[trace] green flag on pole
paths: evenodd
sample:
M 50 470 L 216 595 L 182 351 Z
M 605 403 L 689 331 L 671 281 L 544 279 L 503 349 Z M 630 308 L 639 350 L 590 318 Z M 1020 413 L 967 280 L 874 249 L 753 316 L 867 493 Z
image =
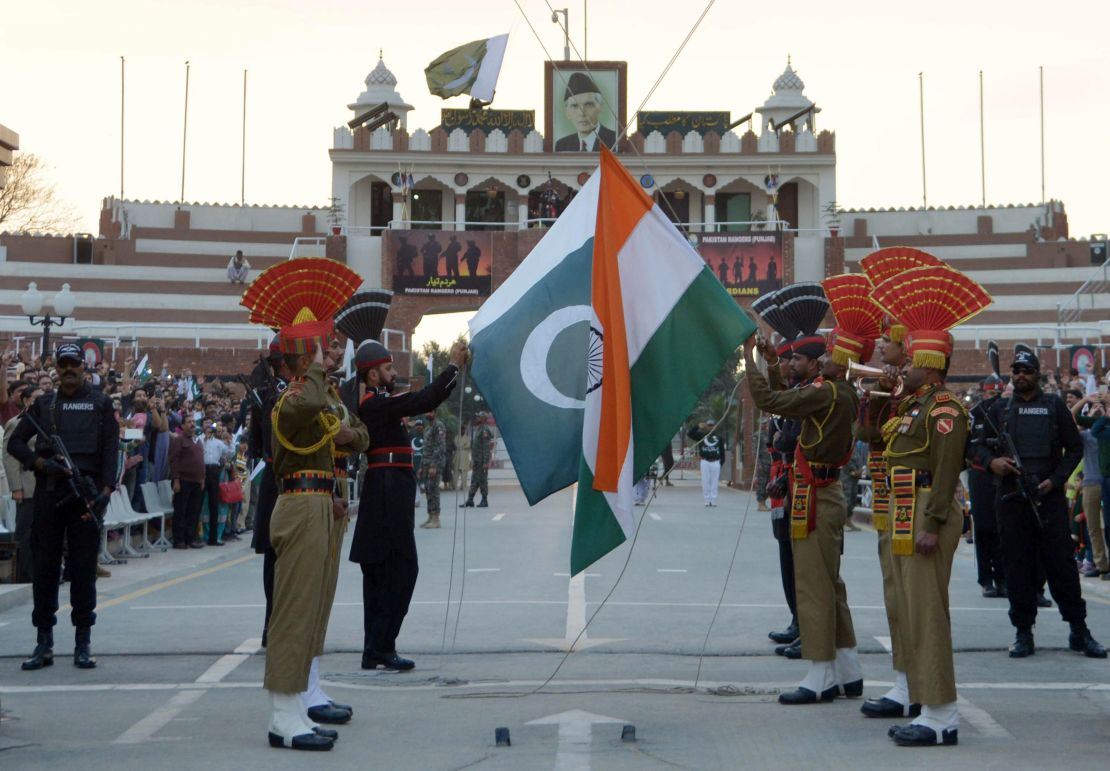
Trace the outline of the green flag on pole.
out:
M 507 45 L 507 34 L 487 39 L 473 41 L 446 52 L 438 57 L 426 67 L 425 74 L 430 93 L 445 98 L 467 93 L 486 102 L 492 100 L 493 92 Z

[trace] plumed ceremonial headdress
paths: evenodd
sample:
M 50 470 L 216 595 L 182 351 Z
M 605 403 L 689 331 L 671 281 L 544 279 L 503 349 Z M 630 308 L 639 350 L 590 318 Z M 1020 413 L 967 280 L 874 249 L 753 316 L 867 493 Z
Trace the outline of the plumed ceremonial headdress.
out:
M 949 330 L 973 317 L 991 304 L 991 297 L 978 283 L 959 271 L 944 265 L 912 268 L 891 276 L 875 287 L 872 296 L 876 302 L 908 330 L 906 341 L 914 367 L 945 369 L 947 360 L 953 349 L 953 339 Z
M 779 339 L 774 341 L 776 353 L 781 357 L 790 354 L 799 332 L 797 327 L 782 311 L 778 303 L 778 295 L 781 289 L 769 293 L 758 298 L 752 303 L 751 309 L 778 334 Z
M 876 340 L 881 333 L 881 323 L 885 313 L 870 297 L 873 286 L 863 274 L 843 274 L 827 278 L 821 283 L 837 324 L 830 334 L 828 340 L 832 361 L 846 367 L 849 361 L 867 362 L 874 352 Z
M 783 315 L 791 321 L 798 331 L 793 344 L 793 352 L 811 358 L 817 358 L 826 352 L 826 339 L 817 333 L 829 308 L 829 302 L 820 283 L 812 282 L 803 282 L 784 287 L 777 292 L 777 303 Z
M 1001 377 L 999 349 L 998 343 L 993 340 L 989 340 L 987 347 L 987 356 L 991 371 L 981 383 L 982 390 L 987 391 L 1001 390 L 1003 386 L 1003 381 Z
M 279 263 L 260 273 L 242 296 L 240 303 L 250 311 L 250 322 L 280 329 L 281 353 L 300 354 L 311 352 L 317 344 L 325 348 L 333 327 L 335 314 L 347 301 L 362 282 L 361 277 L 345 265 L 334 260 L 318 257 L 306 257 Z
M 335 315 L 335 327 L 352 341 L 356 348 L 367 340 L 380 339 L 393 296 L 391 291 L 380 289 L 376 290 L 356 292 Z
M 860 268 L 873 286 L 877 286 L 893 276 L 913 268 L 945 265 L 945 263 L 931 254 L 911 247 L 897 246 L 876 250 L 860 260 Z M 897 323 L 896 319 L 888 315 L 882 320 L 881 333 L 893 342 L 901 344 L 904 340 L 907 331 L 904 325 Z

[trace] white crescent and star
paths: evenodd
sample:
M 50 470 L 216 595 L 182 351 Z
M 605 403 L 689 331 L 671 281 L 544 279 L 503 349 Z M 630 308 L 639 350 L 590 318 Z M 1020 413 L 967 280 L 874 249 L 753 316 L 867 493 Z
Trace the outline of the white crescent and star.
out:
M 585 401 L 563 393 L 553 384 L 548 371 L 548 360 L 552 343 L 562 331 L 578 323 L 592 321 L 593 309 L 588 305 L 577 305 L 561 308 L 551 313 L 532 330 L 525 342 L 521 353 L 520 372 L 523 383 L 536 398 L 554 407 L 566 409 L 585 409 Z

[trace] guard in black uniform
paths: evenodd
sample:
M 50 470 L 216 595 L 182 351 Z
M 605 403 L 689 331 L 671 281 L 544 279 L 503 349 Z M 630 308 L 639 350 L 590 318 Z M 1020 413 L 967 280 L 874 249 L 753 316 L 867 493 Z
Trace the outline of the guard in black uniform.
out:
M 397 655 L 396 640 L 408 609 L 418 574 L 418 562 L 414 532 L 416 480 L 412 464 L 412 449 L 401 419 L 432 411 L 449 396 L 455 385 L 459 370 L 467 360 L 468 352 L 464 343 L 456 341 L 450 352 L 450 365 L 423 390 L 393 396 L 395 377 L 391 355 L 380 342 L 369 340 L 360 345 L 355 355 L 355 364 L 366 387 L 366 394 L 358 410 L 358 415 L 369 431 L 370 445 L 349 560 L 360 564 L 363 574 L 364 624 L 365 639 L 361 665 L 365 670 L 381 666 L 392 669 L 411 670 L 415 662 Z
M 265 647 L 267 643 L 269 620 L 271 616 L 276 556 L 270 541 L 270 520 L 279 494 L 273 470 L 272 431 L 271 413 L 278 399 L 288 385 L 289 374 L 281 353 L 279 338 L 275 335 L 269 346 L 269 355 L 265 362 L 261 362 L 252 375 L 251 384 L 261 403 L 252 400 L 250 424 L 248 436 L 248 454 L 252 459 L 266 464 L 260 473 L 258 497 L 251 545 L 255 552 L 264 556 L 263 567 L 263 586 L 265 598 L 265 611 L 261 645 Z M 263 371 L 263 367 L 269 368 L 269 372 Z
M 1083 448 L 1076 424 L 1059 395 L 1043 393 L 1039 386 L 1039 361 L 1032 351 L 1024 348 L 1016 353 L 1012 365 L 1013 397 L 995 400 L 987 412 L 982 441 L 978 446 L 979 464 L 993 472 L 998 482 L 996 508 L 1003 549 L 1010 606 L 1010 619 L 1018 632 L 1008 654 L 1016 659 L 1036 653 L 1032 629 L 1037 616 L 1037 568 L 1039 560 L 1064 620 L 1070 624 L 1069 648 L 1093 658 L 1106 658 L 1106 650 L 1092 636 L 1085 622 L 1086 610 L 1074 561 L 1064 484 L 1083 456 Z M 1010 434 L 1036 506 L 1031 505 L 1017 487 L 1018 471 L 1004 445 L 997 441 L 1000 433 Z
M 85 384 L 82 349 L 74 343 L 64 343 L 57 348 L 55 356 L 60 385 L 52 394 L 38 398 L 20 421 L 9 442 L 8 452 L 27 468 L 35 471 L 34 516 L 31 529 L 31 546 L 34 559 L 32 621 L 38 632 L 34 654 L 21 665 L 24 670 L 35 670 L 53 664 L 53 630 L 59 605 L 58 593 L 63 547 L 67 547 L 67 561 L 71 583 L 71 619 L 76 629 L 74 665 L 85 670 L 97 666 L 91 652 L 91 630 L 96 618 L 96 572 L 100 530 L 99 523 L 117 479 L 119 440 L 119 426 L 109 397 Z M 65 468 L 40 432 L 57 435 L 86 483 L 81 496 L 75 493 Z M 36 437 L 34 450 L 28 445 Z
M 969 412 L 971 421 L 970 440 L 968 447 L 969 476 L 969 492 L 973 522 L 978 579 L 984 598 L 1007 597 L 1002 547 L 995 508 L 996 478 L 978 459 L 978 448 L 981 444 L 986 422 L 985 415 L 998 399 L 1002 386 L 1002 379 L 993 373 L 982 382 L 981 387 L 984 396 Z

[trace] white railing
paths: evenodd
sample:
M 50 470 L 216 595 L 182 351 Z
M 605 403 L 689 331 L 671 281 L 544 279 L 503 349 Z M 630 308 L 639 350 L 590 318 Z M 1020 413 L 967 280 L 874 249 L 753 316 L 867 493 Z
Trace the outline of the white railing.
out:
M 313 236 L 309 237 L 295 237 L 292 247 L 289 259 L 294 259 L 301 256 L 324 256 L 326 253 L 326 246 L 327 236 Z M 311 255 L 300 254 L 298 250 L 303 246 L 309 245 L 320 247 L 314 250 L 315 253 Z
M 1074 343 L 1064 343 L 1065 340 L 1081 340 L 1082 344 L 1100 346 L 1103 333 L 1102 327 L 1097 324 L 1068 324 L 1030 323 L 1028 324 L 965 324 L 957 327 L 952 331 L 957 340 L 973 340 L 976 348 L 983 348 L 987 341 L 1003 332 L 1019 332 L 1030 338 L 1027 342 L 1034 340 L 1037 348 L 1046 348 L 1065 349 Z
M 415 226 L 435 226 L 428 229 L 451 230 L 464 230 L 469 226 L 480 227 L 484 229 L 497 228 L 508 230 L 522 230 L 537 226 L 549 226 L 554 223 L 556 218 L 540 217 L 511 222 L 487 222 L 427 220 L 391 220 L 386 228 L 376 226 L 370 227 L 344 228 L 344 232 L 349 231 L 379 231 L 385 229 L 411 229 Z M 828 227 L 814 228 L 790 228 L 786 220 L 759 220 L 757 221 L 727 221 L 710 223 L 698 222 L 677 222 L 676 226 L 695 232 L 722 232 L 721 227 L 747 227 L 753 231 L 805 233 L 829 233 Z
M 1095 295 L 1104 292 L 1110 282 L 1110 259 L 1106 259 L 1076 291 L 1066 302 L 1057 304 L 1057 313 L 1058 323 L 1065 324 L 1080 320 L 1083 310 L 1083 299 L 1086 295 L 1089 299 L 1089 310 L 1095 310 Z

